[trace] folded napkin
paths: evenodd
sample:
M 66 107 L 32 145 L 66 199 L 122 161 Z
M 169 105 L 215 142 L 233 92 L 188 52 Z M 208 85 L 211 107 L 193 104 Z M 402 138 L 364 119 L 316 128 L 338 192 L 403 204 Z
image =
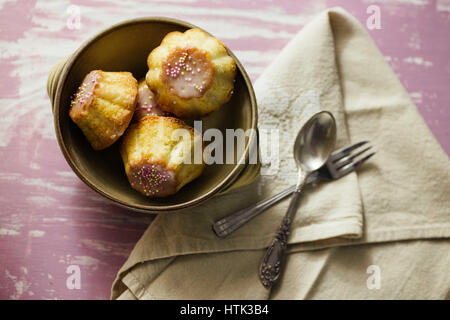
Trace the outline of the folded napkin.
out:
M 264 166 L 262 176 L 254 183 L 209 200 L 200 206 L 179 212 L 159 215 L 146 231 L 119 272 L 112 288 L 112 299 L 236 299 L 305 298 L 319 286 L 318 281 L 331 257 L 344 246 L 417 239 L 450 238 L 450 167 L 448 158 L 430 133 L 404 89 L 362 26 L 344 10 L 337 8 L 323 13 L 301 30 L 255 83 L 259 112 L 259 127 L 262 134 L 269 132 L 279 136 L 279 164 L 273 157 L 273 162 Z M 363 140 L 370 140 L 378 153 L 357 172 L 331 183 L 324 183 L 305 189 L 289 240 L 289 253 L 283 279 L 272 293 L 261 285 L 258 276 L 259 264 L 283 217 L 289 201 L 284 201 L 259 216 L 227 238 L 219 240 L 211 231 L 211 224 L 218 219 L 274 194 L 295 183 L 296 171 L 292 153 L 292 145 L 298 130 L 311 115 L 320 110 L 329 110 L 336 116 L 338 131 L 337 148 Z M 397 256 L 397 268 L 402 268 L 400 262 L 411 263 L 408 259 L 400 259 L 398 253 L 391 249 L 390 256 L 383 255 L 385 261 Z M 329 296 L 346 297 L 342 293 L 350 290 L 341 286 L 334 286 L 338 291 L 328 292 Z M 418 250 L 417 246 L 409 245 L 410 250 Z M 439 246 L 446 246 L 450 242 L 444 241 Z M 322 285 L 326 290 L 328 282 Z

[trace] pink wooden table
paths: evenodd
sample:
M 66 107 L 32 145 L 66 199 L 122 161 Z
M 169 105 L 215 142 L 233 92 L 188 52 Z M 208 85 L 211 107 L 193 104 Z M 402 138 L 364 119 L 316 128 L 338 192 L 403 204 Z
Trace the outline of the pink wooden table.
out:
M 83 41 L 109 25 L 137 16 L 168 16 L 186 20 L 206 29 L 224 41 L 236 53 L 254 81 L 286 43 L 317 13 L 328 7 L 340 5 L 354 15 L 365 25 L 369 15 L 366 11 L 370 5 L 378 5 L 381 15 L 381 29 L 370 30 L 371 35 L 402 82 L 435 136 L 446 152 L 450 153 L 450 0 L 415 0 L 410 2 L 397 0 L 307 1 L 176 0 L 164 1 L 91 1 L 84 0 L 62 1 L 11 0 L 0 2 L 0 281 L 0 299 L 107 299 L 116 273 L 143 232 L 152 220 L 152 216 L 134 213 L 115 207 L 85 186 L 71 171 L 59 150 L 54 134 L 50 104 L 45 88 L 48 71 L 57 61 L 74 51 Z M 72 265 L 79 266 L 81 289 L 69 289 L 66 283 L 68 277 L 67 268 Z M 75 19 L 79 10 L 80 24 Z

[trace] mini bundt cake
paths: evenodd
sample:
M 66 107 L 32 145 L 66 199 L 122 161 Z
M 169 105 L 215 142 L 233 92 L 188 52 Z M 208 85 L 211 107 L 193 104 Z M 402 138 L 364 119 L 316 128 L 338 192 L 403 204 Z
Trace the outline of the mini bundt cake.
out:
M 229 56 L 225 47 L 219 40 L 198 29 L 190 29 L 183 33 L 176 31 L 166 35 L 160 45 L 151 52 L 147 60 L 149 70 L 146 76 L 146 81 L 150 89 L 156 93 L 158 105 L 164 110 L 182 118 L 196 118 L 205 116 L 217 110 L 230 99 L 233 92 L 236 69 L 235 61 Z
M 164 111 L 157 105 L 156 100 L 155 94 L 149 89 L 144 79 L 139 81 L 138 91 L 138 95 L 136 107 L 133 118 L 133 121 L 138 121 L 144 117 L 150 115 L 167 116 L 171 115 L 168 112 Z
M 149 115 L 130 125 L 120 144 L 120 151 L 128 180 L 132 187 L 146 196 L 155 197 L 164 197 L 175 193 L 186 184 L 200 176 L 205 167 L 202 158 L 197 165 L 194 160 L 194 144 L 203 149 L 201 135 L 181 120 L 171 117 L 165 117 Z M 176 130 L 183 129 L 183 131 Z
M 71 118 L 80 128 L 94 149 L 99 150 L 107 148 L 120 138 L 128 126 L 133 116 L 136 104 L 138 88 L 137 81 L 130 72 L 106 72 L 99 70 L 94 70 L 87 74 L 71 102 L 71 106 L 69 114 Z

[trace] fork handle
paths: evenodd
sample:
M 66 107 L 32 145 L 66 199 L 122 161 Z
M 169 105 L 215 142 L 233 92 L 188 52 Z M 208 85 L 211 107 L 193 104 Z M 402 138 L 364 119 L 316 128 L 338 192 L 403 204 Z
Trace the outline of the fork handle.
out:
M 263 200 L 249 207 L 240 210 L 224 218 L 219 220 L 213 224 L 213 230 L 217 236 L 222 238 L 227 236 L 233 232 L 238 229 L 250 220 L 274 205 L 294 192 L 296 186 L 294 185 L 287 189 L 265 200 Z
M 246 223 L 256 216 L 273 206 L 280 201 L 290 195 L 295 191 L 296 186 L 294 185 L 287 189 L 267 199 L 258 202 L 246 208 L 240 210 L 215 222 L 212 227 L 214 232 L 218 237 L 223 238 L 227 236 L 244 225 Z M 306 184 L 311 183 L 318 179 L 318 174 L 311 174 L 307 179 Z

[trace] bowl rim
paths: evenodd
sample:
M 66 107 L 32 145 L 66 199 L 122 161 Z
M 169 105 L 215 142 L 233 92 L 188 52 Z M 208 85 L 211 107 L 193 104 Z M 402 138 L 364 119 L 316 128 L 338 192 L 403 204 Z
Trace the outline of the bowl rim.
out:
M 65 142 L 59 125 L 60 121 L 60 100 L 63 88 L 68 76 L 70 70 L 81 54 L 98 40 L 121 28 L 136 24 L 152 22 L 166 23 L 181 26 L 188 29 L 193 28 L 197 28 L 212 36 L 209 32 L 197 26 L 182 20 L 167 17 L 155 16 L 150 16 L 126 20 L 115 24 L 103 30 L 91 37 L 80 46 L 74 53 L 69 56 L 67 61 L 64 66 L 58 81 L 54 101 L 54 125 L 58 143 L 66 161 L 78 177 L 88 186 L 94 191 L 120 206 L 135 211 L 147 213 L 157 213 L 178 210 L 197 205 L 205 201 L 221 191 L 223 187 L 231 184 L 245 168 L 245 164 L 249 158 L 250 148 L 257 139 L 257 104 L 254 89 L 250 79 L 246 71 L 241 63 L 230 49 L 224 45 L 228 53 L 234 60 L 244 80 L 250 98 L 251 114 L 251 127 L 252 131 L 248 138 L 249 138 L 243 154 L 227 176 L 214 187 L 204 194 L 193 199 L 179 204 L 158 206 L 133 204 L 129 203 L 111 195 L 97 187 L 90 179 L 82 174 L 80 169 L 72 160 Z

